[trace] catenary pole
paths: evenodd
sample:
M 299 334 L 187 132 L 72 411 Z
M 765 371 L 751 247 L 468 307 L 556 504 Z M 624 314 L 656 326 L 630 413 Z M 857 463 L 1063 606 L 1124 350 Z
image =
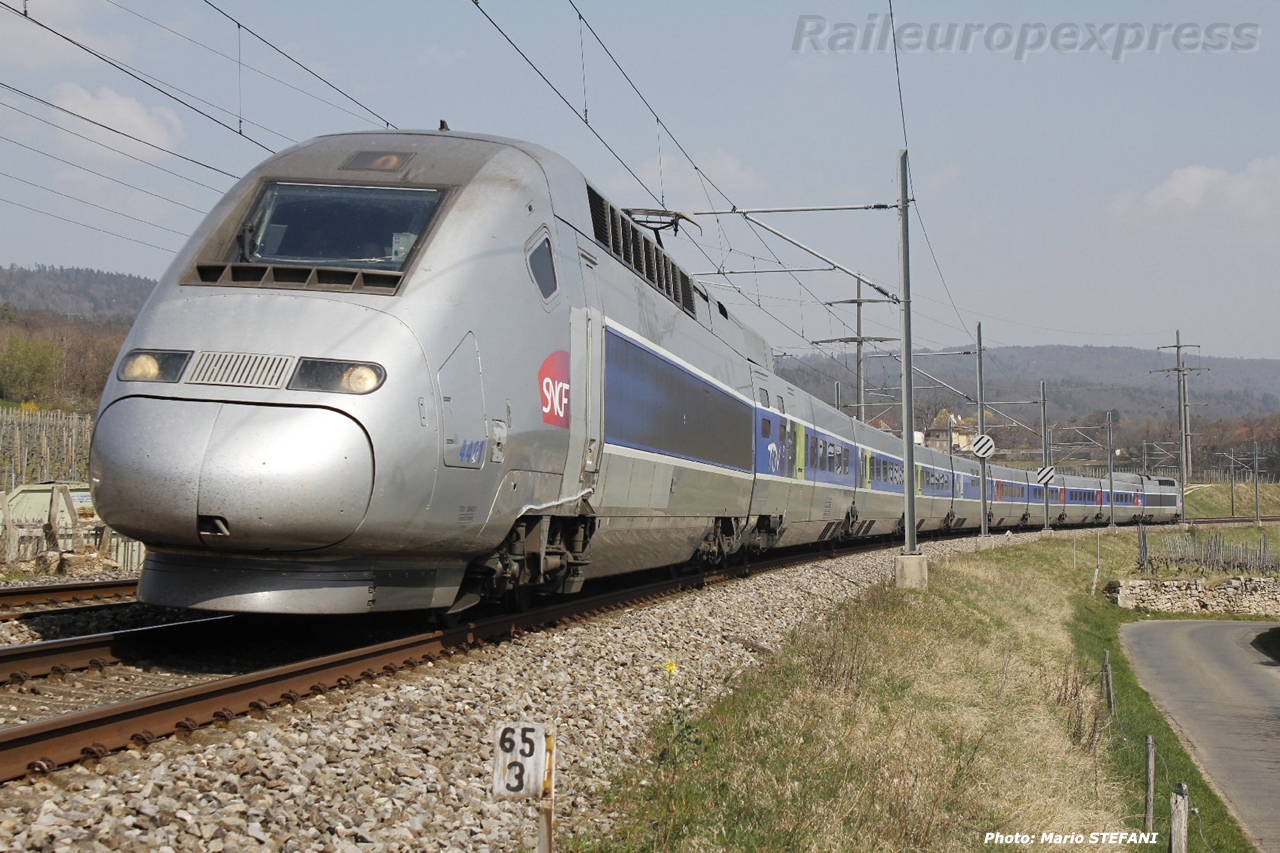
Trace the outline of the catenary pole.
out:
M 859 277 L 856 281 L 857 302 L 856 307 L 856 341 L 857 417 L 860 422 L 865 422 L 865 382 L 864 361 L 863 316 L 864 305 L 863 300 L 863 281 Z
M 982 326 L 980 322 L 976 324 L 977 372 L 978 435 L 985 435 L 986 423 L 985 391 L 983 377 L 983 361 Z M 980 476 L 981 516 L 980 536 L 985 537 L 989 536 L 988 521 L 987 459 L 979 459 Z
M 1109 515 L 1110 519 L 1109 525 L 1113 528 L 1116 526 L 1115 519 L 1114 490 L 1114 455 L 1113 422 L 1112 412 L 1108 410 L 1107 415 L 1108 461 L 1108 503 L 1110 511 Z
M 1050 438 L 1047 418 L 1046 381 L 1040 380 L 1040 409 L 1042 444 L 1042 466 L 1047 469 L 1051 464 Z M 1045 483 L 1042 487 L 1043 496 L 1044 530 L 1051 530 L 1050 517 L 1049 484 Z
M 900 297 L 901 302 L 902 428 L 904 476 L 904 555 L 915 555 L 919 553 L 916 535 L 916 476 L 914 458 L 914 424 L 911 313 L 909 247 L 909 235 L 908 152 L 904 149 L 898 152 L 899 213 L 900 235 Z
M 1260 528 L 1261 527 L 1260 514 L 1260 488 L 1259 484 L 1260 478 L 1259 451 L 1258 442 L 1255 440 L 1253 444 L 1253 469 L 1255 500 L 1255 525 Z
M 1235 491 L 1235 468 L 1236 464 L 1233 454 L 1228 454 L 1229 464 L 1230 498 L 1230 516 L 1234 518 L 1236 514 Z

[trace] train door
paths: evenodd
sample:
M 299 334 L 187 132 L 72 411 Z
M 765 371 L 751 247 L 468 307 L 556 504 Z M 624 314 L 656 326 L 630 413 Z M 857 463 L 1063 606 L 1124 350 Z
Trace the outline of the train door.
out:
M 962 475 L 955 467 L 956 457 L 954 447 L 947 447 L 945 467 L 947 473 L 950 490 L 946 503 L 945 522 L 944 527 L 949 529 L 959 521 L 959 508 L 956 500 L 962 497 Z
M 789 493 L 789 479 L 794 467 L 790 457 L 794 447 L 791 427 L 786 416 L 781 383 L 763 371 L 752 370 L 752 389 L 755 415 L 754 422 L 755 476 L 753 486 L 750 515 L 755 518 L 769 516 L 778 519 L 786 512 Z
M 570 321 L 569 380 L 568 388 L 569 442 L 559 500 L 566 505 L 602 489 L 603 483 L 598 482 L 603 441 L 602 430 L 603 408 L 603 344 L 604 326 L 602 313 L 593 309 L 576 307 L 571 310 Z
M 817 445 L 813 430 L 805 425 L 813 422 L 813 414 L 808 395 L 798 394 L 793 387 L 786 386 L 783 397 L 790 425 L 792 476 L 788 487 L 787 518 L 791 520 L 810 520 L 814 501 L 814 478 L 810 471 L 816 471 L 816 458 L 810 450 Z

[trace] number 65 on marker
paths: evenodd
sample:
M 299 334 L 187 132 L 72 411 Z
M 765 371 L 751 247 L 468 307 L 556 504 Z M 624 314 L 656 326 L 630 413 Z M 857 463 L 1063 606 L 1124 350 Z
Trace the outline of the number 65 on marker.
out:
M 547 725 L 539 723 L 503 722 L 496 725 L 494 734 L 495 746 L 492 791 L 494 797 L 505 799 L 542 798 L 547 783 L 548 753 Z

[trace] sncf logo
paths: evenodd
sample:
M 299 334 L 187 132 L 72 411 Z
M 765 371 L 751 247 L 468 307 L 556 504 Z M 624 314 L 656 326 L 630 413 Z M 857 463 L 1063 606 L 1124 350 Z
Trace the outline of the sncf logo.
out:
M 569 353 L 565 351 L 556 351 L 549 355 L 541 365 L 538 378 L 541 395 L 542 422 L 565 428 L 569 428 Z

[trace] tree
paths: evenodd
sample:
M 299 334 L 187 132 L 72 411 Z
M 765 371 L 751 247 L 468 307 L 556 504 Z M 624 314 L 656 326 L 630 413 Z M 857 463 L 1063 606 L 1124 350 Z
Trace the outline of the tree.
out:
M 0 355 L 0 390 L 5 398 L 22 402 L 54 398 L 56 394 L 56 383 L 63 361 L 63 351 L 55 341 L 33 339 L 20 335 L 12 336 Z

